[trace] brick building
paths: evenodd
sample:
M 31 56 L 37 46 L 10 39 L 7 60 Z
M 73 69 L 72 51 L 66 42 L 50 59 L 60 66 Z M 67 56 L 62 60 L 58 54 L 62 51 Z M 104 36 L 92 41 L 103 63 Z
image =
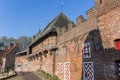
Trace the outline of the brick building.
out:
M 23 71 L 21 72 L 27 72 L 28 68 L 28 63 L 27 56 L 28 50 L 24 50 L 26 51 L 17 52 L 16 54 L 15 63 L 15 71 L 19 72 Z
M 11 44 L 13 43 L 9 44 L 9 46 L 8 47 L 3 49 L 3 50 L 0 51 L 1 63 L 1 71 L 4 71 L 2 72 L 9 70 L 7 69 L 11 69 L 14 70 L 15 66 L 15 56 L 16 52 L 18 52 L 20 50 L 17 44 Z
M 28 66 L 28 70 L 34 71 L 40 69 L 44 70 L 45 71 L 54 75 L 58 75 L 59 78 L 63 80 L 120 80 L 120 75 L 119 71 L 120 65 L 120 53 L 119 49 L 120 41 L 120 1 L 118 0 L 95 0 L 95 6 L 89 10 L 87 12 L 87 19 L 83 19 L 85 18 L 83 16 L 79 16 L 76 20 L 76 24 L 75 24 L 70 20 L 62 13 L 61 13 L 47 25 L 43 31 L 36 36 L 34 40 L 30 45 L 29 47 L 28 60 L 29 65 Z

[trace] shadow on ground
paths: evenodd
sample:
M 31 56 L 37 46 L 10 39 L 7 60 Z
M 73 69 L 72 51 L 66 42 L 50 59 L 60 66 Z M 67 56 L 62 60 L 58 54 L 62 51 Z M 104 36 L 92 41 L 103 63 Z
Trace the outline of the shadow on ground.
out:
M 22 80 L 42 80 L 42 79 L 33 73 L 31 72 L 18 72 L 18 75 L 21 76 Z

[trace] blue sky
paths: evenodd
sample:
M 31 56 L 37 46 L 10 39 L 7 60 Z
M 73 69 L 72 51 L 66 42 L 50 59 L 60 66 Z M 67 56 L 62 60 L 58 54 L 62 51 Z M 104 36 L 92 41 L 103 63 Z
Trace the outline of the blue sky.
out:
M 39 28 L 40 29 L 44 29 L 45 26 L 54 18 L 62 11 L 61 4 L 62 2 L 63 6 L 63 11 L 68 18 L 75 22 L 76 18 L 81 15 L 84 15 L 82 16 L 86 17 L 86 11 L 93 7 L 94 5 L 94 0 L 52 0 L 54 1 L 50 0 L 0 0 L 0 37 L 3 36 L 18 38 L 18 37 L 23 35 L 30 36 L 35 35 Z

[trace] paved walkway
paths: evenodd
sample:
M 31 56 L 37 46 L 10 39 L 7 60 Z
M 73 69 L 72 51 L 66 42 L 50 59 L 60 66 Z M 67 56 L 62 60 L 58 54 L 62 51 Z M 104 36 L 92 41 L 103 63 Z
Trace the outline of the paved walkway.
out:
M 42 80 L 42 79 L 34 74 L 35 73 L 29 72 L 21 72 L 17 74 L 20 76 L 21 76 L 22 80 Z

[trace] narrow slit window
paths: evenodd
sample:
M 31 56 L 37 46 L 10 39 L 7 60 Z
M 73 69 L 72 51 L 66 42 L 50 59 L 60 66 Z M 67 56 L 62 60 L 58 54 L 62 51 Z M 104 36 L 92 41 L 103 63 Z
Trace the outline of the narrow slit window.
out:
M 102 0 L 100 0 L 100 4 L 102 4 Z

